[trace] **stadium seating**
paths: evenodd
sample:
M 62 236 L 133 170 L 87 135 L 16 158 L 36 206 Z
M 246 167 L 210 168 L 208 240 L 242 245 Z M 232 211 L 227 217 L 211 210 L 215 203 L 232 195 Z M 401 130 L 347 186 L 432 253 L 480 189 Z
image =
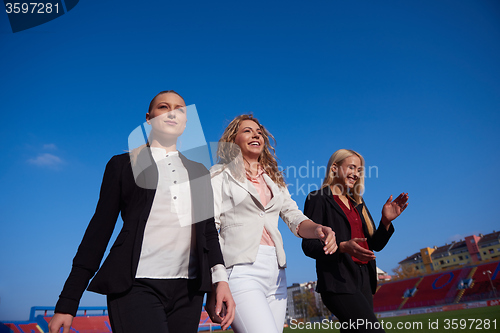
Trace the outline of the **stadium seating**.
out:
M 420 278 L 411 278 L 409 279 L 381 284 L 378 290 L 374 296 L 374 308 L 375 312 L 390 311 L 398 309 L 403 300 L 403 298 L 405 291 L 414 287 L 417 282 Z
M 44 332 L 37 323 L 6 323 L 2 325 L 11 331 L 9 332 L 10 331 L 6 331 L 4 332 L 14 333 L 42 333 Z M 4 333 L 3 328 L 0 328 L 0 332 Z
M 424 277 L 418 286 L 417 292 L 415 293 L 413 297 L 409 298 L 402 308 L 405 309 L 419 307 L 441 305 L 451 303 L 453 303 L 458 293 L 457 284 L 462 278 L 466 277 L 471 268 L 465 268 L 429 275 Z
M 470 266 L 448 271 L 443 271 L 431 275 L 408 278 L 407 279 L 380 283 L 374 298 L 374 312 L 381 312 L 458 303 L 468 302 L 496 298 L 500 297 L 500 261 L 481 264 L 477 266 Z M 110 325 L 106 307 L 88 307 L 80 309 L 73 322 L 71 333 L 111 333 Z M 29 321 L 21 322 L 0 323 L 0 333 L 41 333 L 48 332 L 48 323 L 52 317 L 54 308 L 48 307 L 32 307 Z M 220 329 L 219 325 L 212 323 L 207 313 L 203 310 L 199 324 L 199 331 L 206 331 Z M 404 297 L 407 293 L 415 288 L 416 292 L 410 297 Z M 461 289 L 457 288 L 461 281 L 467 281 L 467 284 L 461 283 Z
M 477 269 L 472 277 L 473 283 L 471 288 L 466 289 L 460 301 L 461 302 L 475 301 L 500 296 L 500 262 L 495 262 L 493 263 L 489 263 L 478 266 Z M 495 289 L 496 290 L 492 290 L 492 283 Z M 492 272 L 487 274 L 487 271 Z
M 71 332 L 86 333 L 111 333 L 111 327 L 109 323 L 109 319 L 108 316 L 77 316 L 73 319 L 72 328 Z M 47 323 L 50 321 L 51 317 L 43 317 Z
M 111 328 L 107 314 L 107 307 L 81 307 L 78 312 L 72 323 L 71 333 L 112 333 Z M 41 333 L 48 332 L 48 325 L 53 315 L 54 307 L 32 307 L 29 321 L 20 322 L 0 323 L 0 333 Z M 199 331 L 210 331 L 220 329 L 220 325 L 213 323 L 204 309 L 201 314 L 199 325 Z

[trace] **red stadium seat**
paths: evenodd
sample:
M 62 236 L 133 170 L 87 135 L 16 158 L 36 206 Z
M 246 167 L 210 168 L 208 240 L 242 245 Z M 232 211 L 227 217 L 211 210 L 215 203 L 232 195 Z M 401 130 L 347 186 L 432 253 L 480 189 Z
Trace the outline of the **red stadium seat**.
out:
M 397 310 L 402 302 L 405 291 L 414 287 L 416 283 L 420 278 L 411 278 L 405 280 L 390 282 L 382 284 L 374 296 L 374 308 L 375 312 L 390 311 Z

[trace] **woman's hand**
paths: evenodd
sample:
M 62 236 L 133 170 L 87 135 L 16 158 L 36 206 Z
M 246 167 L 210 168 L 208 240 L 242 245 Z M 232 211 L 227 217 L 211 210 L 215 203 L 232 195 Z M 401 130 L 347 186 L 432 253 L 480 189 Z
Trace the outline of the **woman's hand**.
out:
M 303 238 L 314 239 L 319 239 L 325 245 L 323 249 L 327 255 L 335 252 L 338 247 L 336 241 L 335 234 L 331 228 L 323 225 L 318 224 L 310 220 L 304 220 L 299 224 L 297 232 L 298 235 Z
M 367 261 L 374 260 L 376 257 L 373 252 L 369 250 L 364 248 L 357 243 L 359 242 L 363 242 L 367 240 L 366 238 L 354 238 L 348 241 L 344 241 L 339 244 L 339 248 L 340 252 L 346 253 L 362 261 Z
M 328 256 L 328 254 L 332 254 L 337 251 L 338 246 L 337 245 L 334 231 L 329 227 L 321 225 L 318 225 L 315 230 L 315 234 L 317 238 L 318 239 L 322 241 L 324 245 L 323 249 Z
M 388 228 L 392 221 L 398 217 L 406 208 L 408 205 L 408 193 L 402 193 L 392 202 L 392 194 L 382 208 L 382 218 L 381 222 L 383 223 L 386 228 Z
M 234 319 L 235 311 L 235 304 L 233 299 L 227 282 L 221 281 L 212 286 L 212 292 L 208 293 L 205 308 L 212 322 L 217 323 L 221 325 L 222 330 L 226 330 L 230 325 Z
M 62 333 L 69 333 L 70 331 L 71 325 L 74 317 L 70 314 L 59 313 L 55 313 L 51 319 L 48 325 L 50 333 L 59 333 L 60 331 L 61 326 L 63 329 Z

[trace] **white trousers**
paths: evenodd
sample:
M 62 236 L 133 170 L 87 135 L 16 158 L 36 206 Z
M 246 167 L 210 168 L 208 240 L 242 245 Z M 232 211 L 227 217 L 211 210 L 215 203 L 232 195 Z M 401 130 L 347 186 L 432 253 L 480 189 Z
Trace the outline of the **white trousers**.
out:
M 287 291 L 285 269 L 279 268 L 275 248 L 270 246 L 260 245 L 257 257 L 255 262 L 251 264 L 239 264 L 227 269 L 229 277 L 229 286 L 234 300 L 236 304 L 235 314 L 235 318 L 231 326 L 236 333 L 281 333 L 283 330 L 283 326 L 286 313 L 286 305 Z

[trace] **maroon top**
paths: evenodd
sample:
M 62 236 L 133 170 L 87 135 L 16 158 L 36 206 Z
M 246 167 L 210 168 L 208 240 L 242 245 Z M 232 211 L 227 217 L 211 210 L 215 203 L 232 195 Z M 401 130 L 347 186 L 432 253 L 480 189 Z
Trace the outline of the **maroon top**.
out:
M 333 195 L 334 199 L 339 205 L 345 214 L 349 222 L 351 229 L 351 238 L 365 238 L 362 226 L 362 221 L 359 214 L 358 210 L 354 207 L 350 199 L 348 199 L 350 209 L 345 205 L 338 195 Z M 369 261 L 362 261 L 358 259 L 353 256 L 351 256 L 354 262 L 358 264 L 367 264 Z M 358 242 L 359 245 L 364 248 L 369 250 L 368 242 L 364 241 L 362 242 Z

